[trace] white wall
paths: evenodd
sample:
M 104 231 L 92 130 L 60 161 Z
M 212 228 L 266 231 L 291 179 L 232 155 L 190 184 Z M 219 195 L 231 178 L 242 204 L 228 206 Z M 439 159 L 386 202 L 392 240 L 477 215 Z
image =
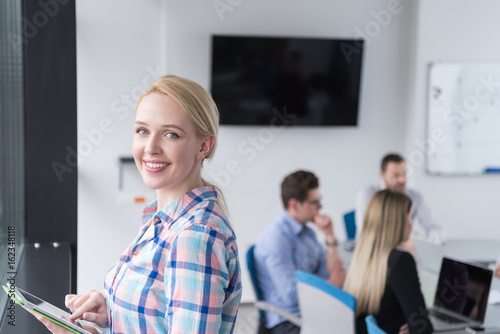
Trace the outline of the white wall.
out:
M 415 83 L 410 78 L 415 55 L 417 3 L 403 1 L 397 8 L 398 14 L 382 17 L 380 13 L 387 13 L 388 2 L 383 0 L 321 1 L 278 0 L 270 1 L 261 0 L 243 1 L 220 18 L 211 1 L 128 0 L 77 1 L 78 102 L 79 142 L 81 156 L 79 170 L 79 245 L 78 284 L 80 292 L 101 288 L 104 276 L 137 232 L 142 206 L 120 207 L 116 205 L 118 190 L 118 155 L 130 155 L 132 132 L 132 108 L 120 99 L 126 95 L 137 95 L 150 80 L 150 73 L 160 67 L 166 72 L 190 78 L 208 88 L 210 35 L 214 33 L 319 37 L 359 37 L 356 29 L 369 32 L 364 54 L 359 127 L 292 128 L 272 133 L 268 127 L 221 127 L 218 149 L 214 161 L 205 168 L 205 176 L 212 179 L 226 169 L 227 162 L 235 160 L 242 171 L 222 184 L 231 214 L 231 220 L 238 237 L 242 264 L 247 247 L 255 241 L 265 226 L 272 222 L 281 209 L 279 185 L 284 175 L 299 168 L 313 170 L 320 178 L 325 212 L 333 216 L 339 238 L 345 237 L 341 214 L 353 208 L 356 192 L 363 186 L 377 179 L 380 157 L 389 150 L 404 151 L 407 125 L 416 121 L 407 116 L 410 87 Z M 262 136 L 273 133 L 273 137 L 264 144 L 265 148 L 250 159 L 250 154 L 238 154 L 237 147 L 251 136 Z M 99 128 L 99 123 L 107 117 L 113 130 L 100 137 L 93 131 L 95 144 L 85 152 L 85 143 L 90 142 L 85 134 Z M 254 298 L 245 275 L 244 301 Z
M 133 131 L 133 112 L 136 98 L 153 80 L 159 74 L 161 65 L 161 38 L 162 4 L 160 0 L 137 1 L 133 0 L 110 0 L 104 1 L 86 0 L 76 2 L 77 30 L 77 74 L 79 162 L 78 171 L 78 291 L 82 292 L 92 289 L 102 289 L 104 277 L 109 268 L 115 263 L 123 251 L 138 231 L 141 214 L 141 207 L 118 207 L 116 203 L 118 192 L 118 157 L 122 155 L 130 155 Z
M 284 175 L 298 169 L 308 169 L 314 171 L 320 178 L 325 212 L 332 215 L 336 224 L 336 232 L 341 239 L 346 238 L 341 215 L 354 207 L 356 193 L 363 185 L 376 180 L 380 157 L 389 150 L 401 151 L 404 147 L 404 129 L 407 86 L 405 76 L 411 43 L 408 37 L 412 32 L 412 17 L 416 11 L 414 5 L 404 3 L 399 8 L 399 14 L 386 19 L 386 27 L 380 26 L 379 34 L 367 41 L 364 56 L 359 127 L 289 128 L 277 133 L 255 157 L 238 153 L 238 146 L 249 142 L 249 136 L 263 136 L 269 132 L 269 127 L 222 127 L 218 151 L 213 162 L 205 171 L 208 178 L 223 174 L 229 161 L 235 160 L 242 171 L 231 178 L 224 189 L 232 219 L 239 241 L 241 260 L 251 243 L 255 242 L 264 227 L 272 222 L 281 209 L 279 185 Z M 237 34 L 352 38 L 357 36 L 355 28 L 364 29 L 378 24 L 371 11 L 387 10 L 387 1 L 313 1 L 285 0 L 273 1 L 255 0 L 243 1 L 231 11 L 224 12 L 222 21 L 210 1 L 199 2 L 194 7 L 192 2 L 168 1 L 167 10 L 167 71 L 193 79 L 205 86 L 209 87 L 210 34 Z M 253 297 L 250 286 L 245 277 L 244 299 Z M 375 35 L 375 29 L 367 34 Z
M 436 61 L 491 61 L 498 62 L 500 58 L 500 43 L 498 43 L 498 31 L 500 31 L 500 23 L 496 15 L 500 9 L 500 2 L 492 0 L 481 1 L 479 7 L 477 2 L 469 0 L 420 0 L 417 46 L 414 69 L 413 93 L 409 102 L 409 117 L 407 125 L 408 131 L 406 137 L 406 155 L 416 168 L 411 181 L 421 190 L 432 205 L 437 220 L 442 223 L 451 238 L 499 238 L 500 232 L 498 221 L 498 200 L 497 193 L 500 186 L 500 179 L 498 175 L 449 177 L 427 175 L 421 159 L 422 151 L 415 142 L 425 140 L 427 64 Z

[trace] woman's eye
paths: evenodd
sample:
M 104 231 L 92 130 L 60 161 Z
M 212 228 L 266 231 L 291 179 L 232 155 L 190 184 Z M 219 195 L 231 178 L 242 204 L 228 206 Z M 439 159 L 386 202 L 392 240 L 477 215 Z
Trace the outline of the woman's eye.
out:
M 178 138 L 180 137 L 175 133 L 171 132 L 170 132 L 165 135 L 165 136 L 169 138 L 175 138 L 173 139 Z
M 136 133 L 139 134 L 143 135 L 147 134 L 147 131 L 144 129 L 140 129 L 136 130 Z

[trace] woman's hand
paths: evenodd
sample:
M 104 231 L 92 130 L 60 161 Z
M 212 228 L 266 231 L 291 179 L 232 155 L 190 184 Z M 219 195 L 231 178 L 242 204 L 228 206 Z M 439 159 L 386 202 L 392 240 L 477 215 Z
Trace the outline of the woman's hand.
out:
M 53 322 L 37 313 L 33 312 L 33 311 L 26 308 L 25 307 L 26 310 L 35 316 L 38 320 L 44 324 L 49 331 L 55 334 L 73 334 L 75 333 Z
M 25 308 L 25 309 L 38 319 L 40 322 L 44 324 L 48 330 L 54 334 L 74 334 L 74 332 L 68 329 L 67 329 L 60 325 L 29 309 Z M 88 331 L 92 333 L 99 333 L 93 328 L 88 326 L 84 326 L 84 328 Z
M 107 309 L 105 297 L 100 293 L 93 290 L 81 295 L 67 295 L 65 302 L 66 306 L 73 313 L 68 320 L 72 322 L 80 318 L 87 321 L 92 322 L 103 328 L 107 327 L 108 320 L 107 317 Z M 26 309 L 28 311 L 33 314 L 36 318 L 46 326 L 48 330 L 55 334 L 73 334 L 75 333 L 61 326 L 33 311 Z M 98 333 L 94 328 L 84 325 L 84 328 L 91 333 Z
M 108 322 L 106 300 L 104 296 L 99 292 L 93 290 L 81 295 L 67 295 L 65 302 L 67 308 L 71 310 L 72 314 L 69 319 L 73 321 L 80 318 L 84 320 L 96 323 L 99 327 L 106 328 Z

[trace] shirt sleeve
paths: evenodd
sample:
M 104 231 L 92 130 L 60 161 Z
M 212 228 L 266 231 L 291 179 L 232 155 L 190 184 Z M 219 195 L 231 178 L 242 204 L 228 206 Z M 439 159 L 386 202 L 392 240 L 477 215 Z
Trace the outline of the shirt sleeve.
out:
M 170 255 L 165 267 L 165 281 L 166 313 L 169 325 L 168 333 L 215 333 L 224 332 L 223 327 L 234 326 L 240 294 L 233 295 L 235 287 L 230 284 L 235 284 L 234 280 L 238 281 L 238 277 L 230 277 L 230 271 L 234 271 L 239 274 L 237 256 L 227 250 L 224 236 L 216 231 L 199 225 L 193 225 L 192 227 L 179 233 L 170 250 Z M 229 308 L 228 314 L 223 314 L 224 305 L 236 304 Z
M 419 280 L 415 262 L 413 257 L 410 253 L 402 252 L 396 263 L 392 267 L 388 277 L 388 284 L 393 291 L 401 307 L 411 334 L 415 333 L 422 334 L 433 333 L 432 325 L 429 319 L 424 299 L 421 292 Z
M 285 305 L 294 306 L 298 305 L 298 300 L 296 288 L 295 277 L 296 264 L 293 259 L 293 249 L 291 243 L 291 241 L 284 237 L 279 237 L 274 240 L 273 245 L 267 243 L 265 253 L 267 254 L 265 258 L 264 263 L 272 281 L 277 299 L 281 301 Z
M 325 280 L 329 279 L 330 275 L 330 273 L 328 270 L 326 263 L 326 253 L 324 249 L 322 247 L 320 250 L 322 255 L 320 257 L 319 263 L 319 267 L 315 274 L 316 275 L 324 279 Z
M 417 221 L 421 226 L 424 231 L 425 235 L 435 242 L 441 243 L 446 240 L 446 235 L 441 226 L 434 219 L 431 208 L 425 201 L 423 197 L 420 193 L 413 190 L 412 199 L 414 202 L 414 214 Z

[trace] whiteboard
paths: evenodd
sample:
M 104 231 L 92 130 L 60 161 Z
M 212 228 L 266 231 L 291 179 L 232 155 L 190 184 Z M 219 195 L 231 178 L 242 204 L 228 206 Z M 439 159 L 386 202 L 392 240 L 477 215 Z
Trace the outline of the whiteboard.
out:
M 443 175 L 478 175 L 500 172 L 500 63 L 432 63 L 429 67 L 428 74 L 427 97 L 427 132 L 425 142 L 420 145 L 426 152 L 427 170 L 428 174 Z

